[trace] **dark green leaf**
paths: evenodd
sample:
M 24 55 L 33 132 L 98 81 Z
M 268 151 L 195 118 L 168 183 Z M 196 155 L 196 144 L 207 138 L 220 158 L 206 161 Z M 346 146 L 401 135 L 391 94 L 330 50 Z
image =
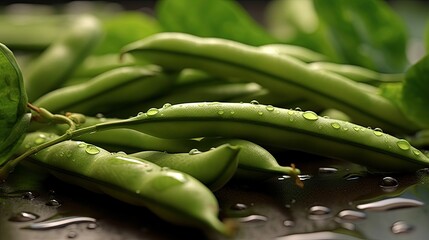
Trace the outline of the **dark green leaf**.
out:
M 23 84 L 22 74 L 11 51 L 4 45 L 0 43 L 0 166 L 10 156 L 13 154 L 13 150 L 17 144 L 21 141 L 28 126 L 30 121 L 30 117 L 27 113 L 27 96 Z
M 320 20 L 326 24 L 328 33 L 332 44 L 336 48 L 338 55 L 342 57 L 343 61 L 352 64 L 358 65 L 382 72 L 403 72 L 406 66 L 406 34 L 405 25 L 392 9 L 385 2 L 378 0 L 361 0 L 357 1 L 341 0 L 314 0 L 314 5 Z
M 95 54 L 99 54 L 118 53 L 123 46 L 127 44 L 141 39 L 153 34 L 161 31 L 161 28 L 156 20 L 140 12 L 133 12 L 124 12 L 103 20 L 103 26 L 105 33 L 104 39 L 99 45 L 95 51 Z
M 156 7 L 157 16 L 161 24 L 165 31 L 182 32 L 204 37 L 215 37 L 229 39 L 251 45 L 261 45 L 271 43 L 278 42 L 266 32 L 262 27 L 258 25 L 242 7 L 234 1 L 230 0 L 189 0 L 185 1 L 169 0 L 163 0 L 158 3 Z
M 403 86 L 402 97 L 402 101 L 403 110 L 409 118 L 421 126 L 425 128 L 429 128 L 429 55 L 426 56 L 410 68 L 406 73 L 406 79 Z

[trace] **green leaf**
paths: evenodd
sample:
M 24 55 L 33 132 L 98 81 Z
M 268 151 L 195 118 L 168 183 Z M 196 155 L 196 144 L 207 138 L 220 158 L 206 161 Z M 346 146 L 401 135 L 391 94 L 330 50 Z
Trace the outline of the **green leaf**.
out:
M 412 120 L 421 126 L 425 128 L 429 128 L 429 55 L 426 56 L 410 68 L 406 73 L 406 79 L 403 86 L 402 96 L 401 100 L 403 112 L 407 114 L 408 118 Z
M 0 43 L 0 166 L 12 155 L 15 148 L 22 140 L 30 122 L 30 116 L 27 112 L 27 96 L 25 91 L 21 72 L 11 51 L 4 45 Z
M 396 105 L 401 108 L 402 106 L 402 94 L 403 84 L 402 82 L 398 82 L 396 83 L 385 83 L 380 85 L 379 87 L 380 95 L 384 97 L 392 102 Z
M 399 17 L 385 2 L 378 0 L 361 0 L 357 1 L 341 0 L 314 0 L 314 5 L 317 13 L 321 21 L 324 22 L 331 39 L 331 42 L 336 49 L 339 56 L 347 63 L 358 65 L 382 72 L 403 72 L 407 64 L 406 57 L 406 42 L 407 38 L 405 25 Z
M 153 34 L 160 32 L 161 28 L 156 20 L 145 14 L 140 12 L 127 11 L 129 12 L 123 12 L 106 19 L 102 22 L 105 33 L 104 39 L 99 45 L 95 51 L 97 55 L 113 53 L 118 53 L 123 46 L 127 44 L 141 39 Z
M 237 3 L 231 0 L 189 0 L 185 1 L 169 0 L 162 0 L 157 4 L 156 9 L 157 16 L 161 24 L 165 31 L 178 32 L 182 32 L 204 37 L 215 37 L 233 40 L 247 44 L 256 46 L 278 42 L 271 36 Z

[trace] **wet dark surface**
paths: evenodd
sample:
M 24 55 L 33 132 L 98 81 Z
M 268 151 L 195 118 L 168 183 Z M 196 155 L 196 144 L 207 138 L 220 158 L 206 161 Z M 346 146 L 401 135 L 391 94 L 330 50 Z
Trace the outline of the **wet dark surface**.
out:
M 257 183 L 233 181 L 216 193 L 221 208 L 220 218 L 235 218 L 239 223 L 239 229 L 234 239 L 391 239 L 424 240 L 429 234 L 429 171 L 423 170 L 415 174 L 400 175 L 378 174 L 370 174 L 362 167 L 350 163 L 329 160 L 318 157 L 297 155 L 292 158 L 303 171 L 301 178 L 305 184 L 303 190 L 294 184 L 294 180 L 286 176 L 276 176 L 266 181 Z M 226 239 L 214 233 L 172 225 L 160 219 L 144 208 L 128 205 L 104 195 L 96 194 L 72 185 L 66 184 L 50 176 L 34 173 L 21 166 L 11 176 L 6 183 L 0 184 L 0 239 L 20 240 L 53 239 L 178 239 Z

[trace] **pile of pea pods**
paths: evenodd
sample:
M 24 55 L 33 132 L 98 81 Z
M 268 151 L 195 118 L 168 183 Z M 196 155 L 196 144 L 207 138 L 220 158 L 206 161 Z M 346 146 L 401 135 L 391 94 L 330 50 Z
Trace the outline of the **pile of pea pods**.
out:
M 299 179 L 299 161 L 287 166 L 280 166 L 272 152 L 293 150 L 330 158 L 346 160 L 368 167 L 373 172 L 413 172 L 429 166 L 429 159 L 418 143 L 404 137 L 419 131 L 423 128 L 412 122 L 396 105 L 377 94 L 377 81 L 401 81 L 403 76 L 399 74 L 383 74 L 362 67 L 332 63 L 322 54 L 303 47 L 281 44 L 254 46 L 222 38 L 204 37 L 178 32 L 161 32 L 154 28 L 140 35 L 117 31 L 109 32 L 110 27 L 116 22 L 104 20 L 113 12 L 118 11 L 115 5 L 99 5 L 106 8 L 94 14 L 76 14 L 69 10 L 53 14 L 50 6 L 37 6 L 38 14 L 20 14 L 4 12 L 0 19 L 0 39 L 3 55 L 10 50 L 13 56 L 8 63 L 21 73 L 28 104 L 27 111 L 32 113 L 31 122 L 14 154 L 25 156 L 21 164 L 44 169 L 60 179 L 96 192 L 101 192 L 128 203 L 148 208 L 162 219 L 174 223 L 218 232 L 227 236 L 233 236 L 237 224 L 232 221 L 221 221 L 218 216 L 219 205 L 213 192 L 220 189 L 233 178 L 249 181 L 261 181 L 277 175 L 289 175 L 295 179 L 298 186 L 305 187 Z M 142 18 L 141 14 L 131 13 L 129 17 Z

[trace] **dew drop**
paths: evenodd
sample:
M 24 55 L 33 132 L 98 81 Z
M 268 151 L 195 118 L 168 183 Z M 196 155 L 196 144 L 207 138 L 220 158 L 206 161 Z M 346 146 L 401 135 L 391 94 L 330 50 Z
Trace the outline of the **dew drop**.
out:
M 172 106 L 172 104 L 170 103 L 166 103 L 161 107 L 165 109 L 166 108 L 168 108 Z
M 235 114 L 235 111 L 230 111 L 230 114 L 233 115 Z
M 154 115 L 158 114 L 159 110 L 156 108 L 151 108 L 146 112 L 147 116 L 154 116 Z
M 259 102 L 256 100 L 251 100 L 250 103 L 254 105 L 259 105 Z
M 341 127 L 339 123 L 335 122 L 331 123 L 331 126 L 335 129 L 340 129 Z
M 421 153 L 419 150 L 415 149 L 413 151 L 414 155 L 419 156 Z
M 78 144 L 78 147 L 80 148 L 84 148 L 88 145 L 86 143 L 82 142 Z
M 14 222 L 25 222 L 35 220 L 39 218 L 39 216 L 35 214 L 28 212 L 20 212 L 10 217 L 8 220 Z
M 331 209 L 327 207 L 323 206 L 312 206 L 309 210 L 309 218 L 312 219 L 320 219 L 327 218 L 331 212 Z
M 274 107 L 271 105 L 267 105 L 266 108 L 266 110 L 271 112 L 274 111 Z
M 344 176 L 345 180 L 350 181 L 358 180 L 362 178 L 362 176 L 358 174 L 347 174 Z
M 301 111 L 303 110 L 299 107 L 297 107 L 293 110 L 297 111 Z
M 420 201 L 411 199 L 401 198 L 397 197 L 399 198 L 394 198 L 386 199 L 370 203 L 363 204 L 357 205 L 357 208 L 362 210 L 373 211 L 386 211 L 388 210 L 402 208 L 419 207 L 424 205 L 424 203 Z
M 358 127 L 353 127 L 353 129 L 357 132 L 361 129 Z
M 299 180 L 303 181 L 311 179 L 312 176 L 310 175 L 298 175 Z
M 402 234 L 411 232 L 413 229 L 413 227 L 404 221 L 398 221 L 394 223 L 393 223 L 391 227 L 391 229 L 392 233 L 397 234 Z
M 329 167 L 323 167 L 319 168 L 318 172 L 322 174 L 332 174 L 338 172 L 338 169 Z
M 229 208 L 232 210 L 238 211 L 242 211 L 248 209 L 248 206 L 245 204 L 241 203 L 237 203 L 233 205 Z
M 373 131 L 374 135 L 378 136 L 382 136 L 383 134 L 383 133 L 382 129 L 378 128 L 375 128 Z
M 53 199 L 49 200 L 48 203 L 47 201 L 45 205 L 49 206 L 58 207 L 62 205 L 57 201 L 58 200 Z
M 318 119 L 318 115 L 312 111 L 307 111 L 303 113 L 302 116 L 307 120 L 314 121 Z
M 363 212 L 351 210 L 344 210 L 340 212 L 339 212 L 337 216 L 342 220 L 345 221 L 349 221 L 362 220 L 366 218 L 366 214 Z
M 403 150 L 409 150 L 410 148 L 410 144 L 408 143 L 409 142 L 403 139 L 400 140 L 398 140 L 397 143 L 396 143 L 399 148 Z
M 35 144 L 39 145 L 45 142 L 46 141 L 46 137 L 41 137 L 45 135 L 40 135 L 40 137 L 36 138 L 34 142 Z
M 262 111 L 258 111 L 258 115 L 261 116 L 263 115 L 263 112 Z
M 245 223 L 250 223 L 267 222 L 268 220 L 269 219 L 265 216 L 257 214 L 253 214 L 248 216 L 239 218 L 239 221 Z
M 217 115 L 223 115 L 224 113 L 224 111 L 223 110 L 219 110 L 217 113 L 219 114 Z
M 87 225 L 87 229 L 93 230 L 91 229 L 95 229 L 99 226 L 95 223 L 90 223 Z
M 285 220 L 283 223 L 284 226 L 287 227 L 294 227 L 295 226 L 295 222 L 291 220 Z
M 37 222 L 23 228 L 30 229 L 41 230 L 46 229 L 50 229 L 62 227 L 67 226 L 71 224 L 84 223 L 96 223 L 96 219 L 89 217 L 74 216 L 70 216 L 70 217 L 57 218 L 40 222 Z
M 105 117 L 102 113 L 97 113 L 95 116 L 96 118 L 101 119 Z
M 77 232 L 73 231 L 70 231 L 67 235 L 68 238 L 76 238 L 78 236 Z
M 383 189 L 389 190 L 393 190 L 397 188 L 399 184 L 397 180 L 395 178 L 391 177 L 384 177 L 381 182 L 380 185 Z
M 140 116 L 144 115 L 144 112 L 138 112 L 137 116 Z
M 35 199 L 35 194 L 33 192 L 29 191 L 26 192 L 25 191 L 22 195 L 23 200 L 24 199 L 31 200 Z
M 99 153 L 100 151 L 96 146 L 92 145 L 87 145 L 87 148 L 86 146 L 85 152 L 91 155 L 95 155 Z
M 192 149 L 189 151 L 189 155 L 196 155 L 201 153 L 202 152 L 197 149 Z

